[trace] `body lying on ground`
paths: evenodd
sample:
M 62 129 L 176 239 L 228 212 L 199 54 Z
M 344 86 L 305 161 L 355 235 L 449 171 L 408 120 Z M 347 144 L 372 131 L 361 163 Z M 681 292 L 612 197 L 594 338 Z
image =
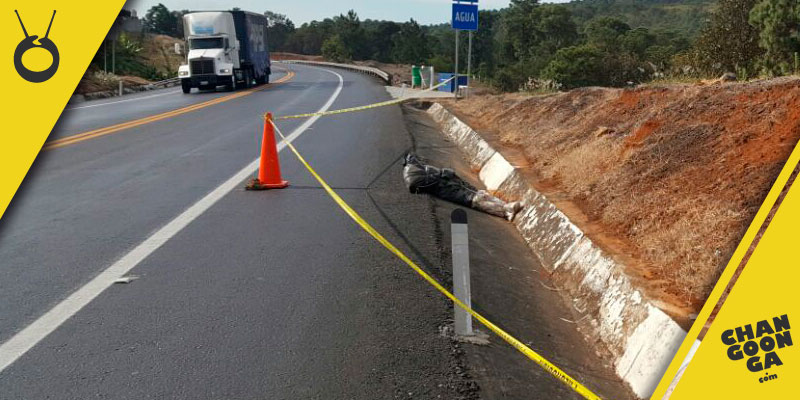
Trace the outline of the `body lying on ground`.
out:
M 511 221 L 522 208 L 522 204 L 518 202 L 507 203 L 484 190 L 479 190 L 456 175 L 452 169 L 446 168 L 440 168 L 423 163 L 415 154 L 410 153 L 405 156 L 403 174 L 406 185 L 411 193 L 426 193 L 451 202 L 491 214 Z

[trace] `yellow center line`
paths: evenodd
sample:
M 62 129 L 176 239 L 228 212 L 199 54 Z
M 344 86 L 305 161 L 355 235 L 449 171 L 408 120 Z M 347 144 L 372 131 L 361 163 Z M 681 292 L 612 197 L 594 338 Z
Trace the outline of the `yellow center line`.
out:
M 191 105 L 178 109 L 113 125 L 73 135 L 67 137 L 46 142 L 42 150 L 49 150 L 74 144 L 99 137 L 107 135 L 138 126 L 176 116 L 249 95 L 258 91 L 264 90 L 286 82 L 292 79 L 296 74 L 292 71 L 285 68 L 286 75 L 272 83 L 207 101 Z

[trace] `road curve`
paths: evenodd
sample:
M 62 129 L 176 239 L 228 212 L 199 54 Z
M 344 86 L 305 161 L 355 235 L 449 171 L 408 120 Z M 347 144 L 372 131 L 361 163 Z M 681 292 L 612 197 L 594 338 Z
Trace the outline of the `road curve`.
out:
M 437 325 L 447 316 L 446 302 L 350 222 L 288 152 L 281 153 L 283 174 L 293 185 L 287 190 L 256 193 L 235 189 L 224 196 L 134 268 L 135 282 L 108 288 L 0 374 L 2 398 L 378 398 L 455 396 L 450 342 L 438 336 Z M 357 74 L 297 66 L 292 81 L 208 107 L 41 153 L 0 225 L 0 340 L 3 344 L 257 157 L 263 111 L 281 115 L 318 110 L 340 86 L 336 73 L 344 77 L 342 91 L 331 106 L 334 110 L 388 99 L 378 82 Z M 436 259 L 436 247 L 425 243 L 437 235 L 427 200 L 403 193 L 398 160 L 412 145 L 397 106 L 360 113 L 341 115 L 318 121 L 293 142 L 346 200 L 398 244 L 408 241 L 392 231 L 400 224 L 414 233 L 422 248 L 401 248 L 412 253 Z M 99 107 L 67 110 L 52 139 L 166 110 L 202 97 L 168 95 Z M 281 125 L 285 133 L 295 130 L 303 121 L 287 121 Z M 383 204 L 373 201 L 366 188 L 383 194 Z M 391 223 L 386 215 L 413 217 Z
M 206 91 L 200 92 L 195 89 L 190 95 L 186 95 L 178 88 L 165 88 L 130 95 L 68 105 L 48 139 L 49 142 L 71 136 L 80 133 L 152 116 L 190 106 L 234 96 L 240 96 L 244 91 L 229 92 L 219 91 Z M 276 67 L 275 72 L 271 77 L 272 81 L 283 81 L 287 76 L 288 70 L 282 67 Z M 274 84 L 257 87 L 255 90 L 269 90 L 273 89 Z

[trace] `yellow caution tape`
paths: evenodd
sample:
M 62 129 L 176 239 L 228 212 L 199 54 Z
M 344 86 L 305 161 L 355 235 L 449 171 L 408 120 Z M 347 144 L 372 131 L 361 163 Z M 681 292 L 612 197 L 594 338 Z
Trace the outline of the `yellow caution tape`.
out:
M 321 112 L 275 117 L 274 120 L 282 120 L 291 119 L 308 118 L 318 116 L 323 116 L 347 113 L 352 112 L 365 110 L 402 103 L 407 100 L 415 99 L 417 97 L 402 97 L 397 99 L 361 106 L 343 109 Z M 446 84 L 455 78 L 453 77 L 437 85 L 423 91 L 421 93 L 432 91 Z
M 462 302 L 454 295 L 423 270 L 377 231 L 341 198 L 306 161 L 299 152 L 272 121 L 268 120 L 298 159 L 339 206 L 363 229 L 387 249 L 403 261 L 430 284 L 454 303 L 469 313 L 478 321 L 559 380 L 586 399 L 599 400 L 598 396 L 543 357 Z

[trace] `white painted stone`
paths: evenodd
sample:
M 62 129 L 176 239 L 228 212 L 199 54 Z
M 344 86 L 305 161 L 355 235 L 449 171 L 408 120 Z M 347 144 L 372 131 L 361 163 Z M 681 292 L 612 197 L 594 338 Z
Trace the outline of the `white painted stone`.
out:
M 543 195 L 530 186 L 522 197 L 528 206 L 516 220 L 516 227 L 546 269 L 552 271 L 557 268 L 561 277 L 579 286 L 569 291 L 575 300 L 583 304 L 589 317 L 581 324 L 606 346 L 619 376 L 628 383 L 638 396 L 646 398 L 651 395 L 686 334 L 684 330 L 661 310 L 651 305 L 633 285 L 621 266 L 598 247 L 562 212 Z M 455 117 L 437 102 L 427 112 L 441 125 L 445 134 L 460 147 L 473 167 L 480 168 L 479 177 L 489 190 L 496 190 L 517 174 L 515 168 L 473 129 Z
M 492 191 L 497 190 L 500 186 L 509 176 L 514 171 L 514 167 L 499 153 L 495 153 L 486 163 L 480 171 L 479 177 L 486 186 L 487 190 Z
M 617 373 L 630 385 L 636 395 L 642 398 L 649 398 L 652 394 L 687 333 L 680 328 L 672 319 L 659 309 L 647 304 L 649 315 L 634 331 L 628 338 L 625 352 L 616 364 Z

